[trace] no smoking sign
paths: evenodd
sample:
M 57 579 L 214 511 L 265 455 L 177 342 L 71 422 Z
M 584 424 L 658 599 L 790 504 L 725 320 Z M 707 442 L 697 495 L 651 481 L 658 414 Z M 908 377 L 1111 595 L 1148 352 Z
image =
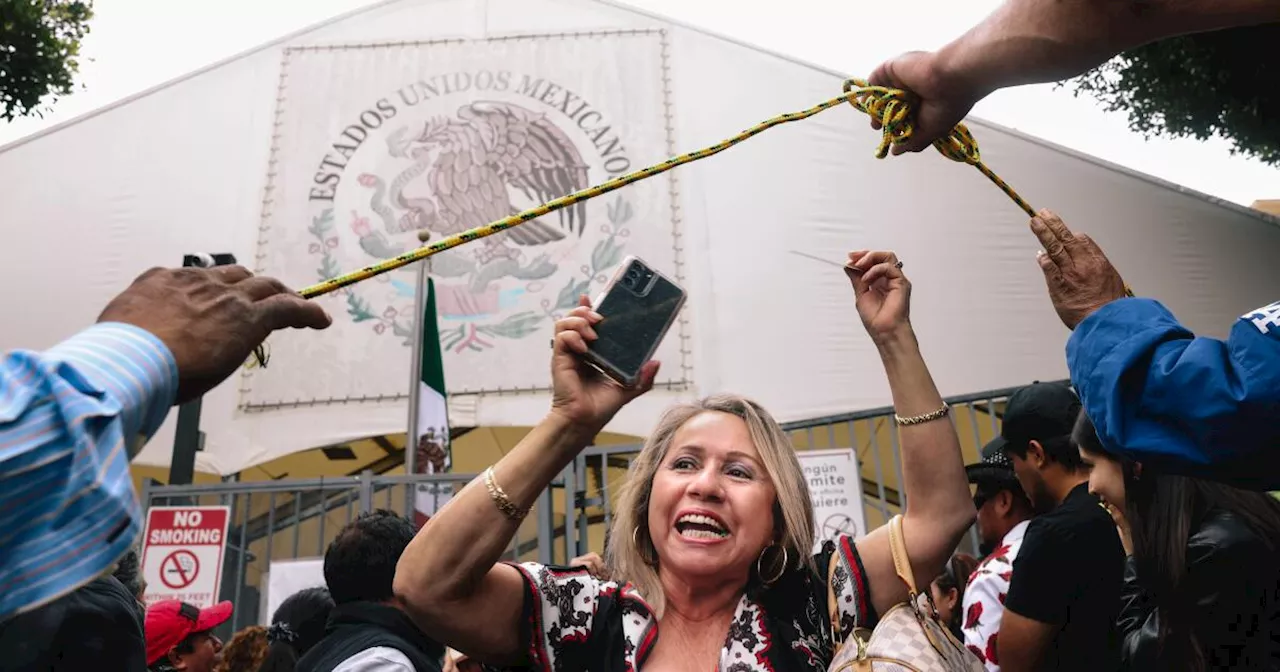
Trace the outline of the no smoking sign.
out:
M 194 583 L 199 574 L 200 566 L 198 557 L 190 551 L 183 549 L 170 552 L 161 563 L 160 574 L 161 582 L 170 589 L 184 589 Z
M 148 587 L 144 600 L 148 604 L 164 600 L 180 600 L 203 608 L 217 603 L 229 516 L 229 506 L 207 507 L 152 507 L 148 512 L 142 557 L 143 571 Z

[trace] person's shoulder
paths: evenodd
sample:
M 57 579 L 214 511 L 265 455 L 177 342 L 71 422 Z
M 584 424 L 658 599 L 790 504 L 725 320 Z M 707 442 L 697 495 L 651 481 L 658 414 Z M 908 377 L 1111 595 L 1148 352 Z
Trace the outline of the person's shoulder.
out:
M 590 592 L 614 594 L 633 594 L 635 590 L 633 584 L 598 578 L 585 566 L 546 565 L 534 562 L 511 564 L 537 586 L 555 585 L 573 592 Z
M 1076 493 L 1053 511 L 1037 519 L 1051 526 L 1056 533 L 1078 536 L 1116 535 L 1115 522 L 1096 496 L 1086 493 Z
M 1012 564 L 1006 558 L 1003 562 L 996 562 L 979 566 L 969 577 L 966 590 L 980 586 L 1003 586 L 1008 584 L 1011 579 L 1013 569 Z
M 632 583 L 601 579 L 590 573 L 587 568 L 580 566 L 572 567 L 526 562 L 512 565 L 522 573 L 528 586 L 544 598 L 579 605 L 589 604 L 591 610 L 599 617 L 609 618 L 614 617 L 621 618 L 624 611 L 652 615 L 656 612 Z
M 1070 548 L 1074 549 L 1102 542 L 1114 541 L 1116 548 L 1121 549 L 1114 522 L 1103 508 L 1097 505 L 1082 505 L 1073 503 L 1032 519 L 1018 551 L 1018 555 L 1042 552 L 1048 549 Z
M 1230 511 L 1214 510 L 1209 512 L 1188 541 L 1187 561 L 1192 564 L 1207 561 L 1254 564 L 1260 561 L 1269 566 L 1275 563 L 1278 550 L 1272 541 L 1258 532 L 1240 516 Z
M 1073 527 L 1073 523 L 1060 508 L 1040 515 L 1030 521 L 1023 538 L 1019 550 L 1019 554 L 1041 548 L 1046 545 L 1052 546 L 1062 541 L 1062 534 L 1068 531 Z

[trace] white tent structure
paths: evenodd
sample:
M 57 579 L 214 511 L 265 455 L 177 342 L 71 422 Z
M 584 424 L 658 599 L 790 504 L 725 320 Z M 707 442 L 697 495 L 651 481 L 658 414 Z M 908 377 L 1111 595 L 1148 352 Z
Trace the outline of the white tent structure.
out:
M 778 113 L 802 109 L 839 93 L 842 76 L 615 4 L 590 0 L 397 0 L 336 19 L 0 149 L 0 218 L 5 222 L 1 347 L 46 347 L 93 321 L 103 305 L 148 266 L 178 264 L 186 253 L 231 252 L 247 265 L 299 288 L 414 244 L 417 228 L 438 237 L 720 139 Z M 530 224 L 522 240 L 510 233 L 470 244 L 433 259 L 453 425 L 521 426 L 535 423 L 547 409 L 547 344 L 554 319 L 577 293 L 595 294 L 625 254 L 637 254 L 684 284 L 691 299 L 660 351 L 660 388 L 622 412 L 610 430 L 643 435 L 671 401 L 723 390 L 752 395 L 788 421 L 889 404 L 877 356 L 858 321 L 844 273 L 802 254 L 840 261 L 851 248 L 894 248 L 914 283 L 913 320 L 944 395 L 1064 377 L 1064 330 L 1047 302 L 1025 216 L 976 171 L 930 152 L 883 161 L 872 158 L 877 137 L 860 113 L 845 106 L 765 133 L 725 153 Z M 1037 207 L 1050 207 L 1099 240 L 1139 293 L 1161 298 L 1195 330 L 1220 335 L 1241 312 L 1275 299 L 1275 259 L 1280 257 L 1278 221 L 976 120 L 971 122 L 986 161 Z M 225 474 L 303 449 L 404 429 L 415 280 L 411 268 L 321 299 L 337 320 L 329 332 L 281 334 L 271 340 L 271 366 L 228 382 L 205 398 L 199 470 Z M 174 433 L 170 424 L 137 459 L 142 464 L 167 465 Z

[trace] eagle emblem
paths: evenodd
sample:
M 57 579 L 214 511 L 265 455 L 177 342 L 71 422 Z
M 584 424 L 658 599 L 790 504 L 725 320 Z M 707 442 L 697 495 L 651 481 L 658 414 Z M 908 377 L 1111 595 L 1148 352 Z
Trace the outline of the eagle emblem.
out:
M 588 167 L 570 138 L 543 114 L 506 102 L 474 102 L 459 107 L 455 118 L 439 117 L 428 120 L 420 129 L 401 128 L 387 136 L 388 154 L 412 162 L 387 182 L 370 172 L 359 176 L 359 183 L 373 190 L 369 205 L 381 220 L 384 236 L 369 230 L 361 243 L 372 256 L 383 258 L 404 249 L 386 244 L 387 236 L 425 229 L 437 237 L 451 236 L 516 213 L 533 204 L 551 200 L 588 187 Z M 495 280 L 506 277 L 528 280 L 545 279 L 557 270 L 544 253 L 526 261 L 525 249 L 532 251 L 570 236 L 581 237 L 588 222 L 585 202 L 554 214 L 558 224 L 534 220 L 433 259 L 432 272 L 435 276 L 466 278 L 471 294 L 483 295 Z M 526 201 L 518 206 L 512 198 L 519 193 Z
M 401 254 L 418 245 L 417 232 L 426 230 L 433 240 L 454 235 L 588 187 L 588 166 L 572 139 L 546 115 L 510 102 L 480 101 L 460 105 L 452 116 L 435 115 L 421 122 L 388 129 L 381 144 L 386 152 L 356 177 L 350 227 L 366 257 L 379 260 Z M 607 272 L 621 261 L 633 210 L 624 198 L 618 197 L 606 206 L 608 222 L 597 227 L 604 236 L 590 235 L 591 249 L 576 249 L 588 228 L 588 208 L 585 202 L 431 257 L 428 263 L 435 285 L 443 348 L 483 350 L 493 346 L 490 338 L 522 338 L 537 331 L 541 323 L 575 306 L 579 295 L 607 279 Z M 376 278 L 375 283 L 389 285 L 391 305 L 378 310 L 356 289 L 345 293 L 348 311 L 354 322 L 371 322 L 376 333 L 389 331 L 412 342 L 412 307 L 416 289 L 404 272 Z M 329 278 L 337 272 L 334 211 L 331 207 L 313 218 L 311 253 L 321 255 L 320 276 Z M 563 261 L 570 258 L 584 262 L 568 278 L 560 267 Z M 553 275 L 558 292 L 547 293 Z

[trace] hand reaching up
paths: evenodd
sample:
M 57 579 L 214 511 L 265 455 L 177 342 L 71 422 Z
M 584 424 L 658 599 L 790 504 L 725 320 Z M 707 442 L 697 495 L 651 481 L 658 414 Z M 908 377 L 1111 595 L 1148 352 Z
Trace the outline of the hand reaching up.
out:
M 1125 297 L 1127 292 L 1124 280 L 1097 244 L 1086 235 L 1073 233 L 1057 215 L 1047 210 L 1042 210 L 1029 224 L 1044 248 L 1037 255 L 1037 260 L 1044 274 L 1050 297 L 1059 316 L 1067 327 L 1073 330 L 1081 321 L 1106 304 Z
M 176 362 L 179 375 L 178 403 L 189 401 L 210 390 L 238 369 L 250 355 L 273 331 L 289 328 L 325 329 L 333 320 L 319 304 L 306 300 L 274 278 L 256 276 L 241 266 L 222 266 L 214 268 L 153 269 L 138 277 L 129 287 L 106 306 L 97 321 L 126 323 L 142 328 L 159 338 L 169 349 Z
M 909 312 L 911 285 L 902 270 L 903 265 L 893 251 L 869 251 L 861 250 L 849 253 L 849 261 L 844 270 L 855 291 L 857 310 L 868 333 L 877 344 L 882 344 L 910 327 Z

